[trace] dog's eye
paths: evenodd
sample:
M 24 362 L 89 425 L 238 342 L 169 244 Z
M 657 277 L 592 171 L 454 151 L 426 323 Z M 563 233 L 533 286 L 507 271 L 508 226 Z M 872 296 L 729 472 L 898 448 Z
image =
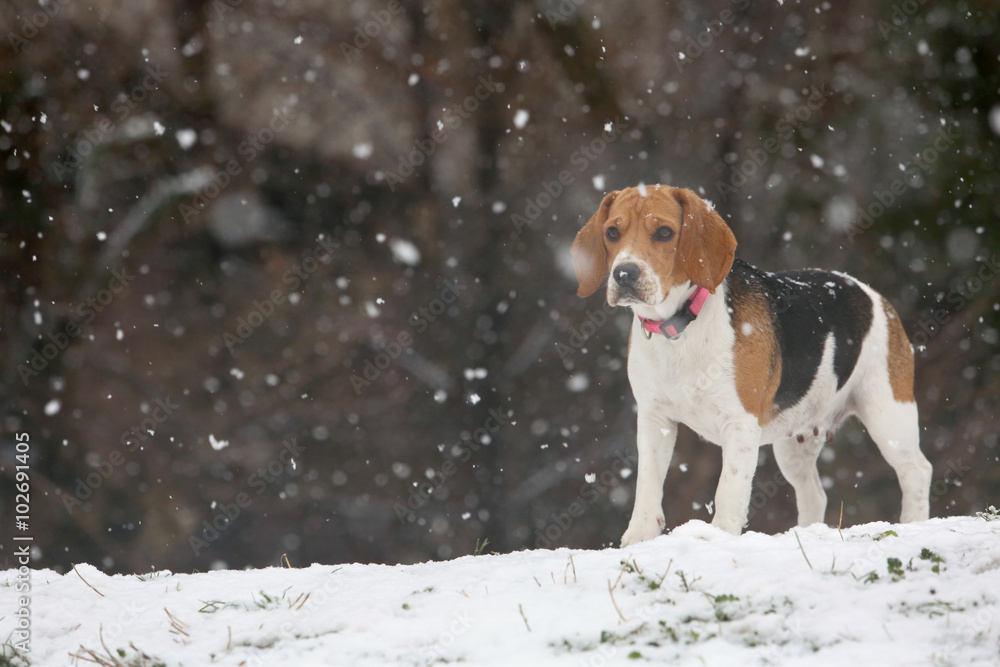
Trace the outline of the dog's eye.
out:
M 617 227 L 609 227 L 606 232 L 606 236 L 608 240 L 614 242 L 620 240 L 620 233 Z
M 669 227 L 665 226 L 661 226 L 655 231 L 653 236 L 654 240 L 663 242 L 668 241 L 674 237 L 674 231 Z

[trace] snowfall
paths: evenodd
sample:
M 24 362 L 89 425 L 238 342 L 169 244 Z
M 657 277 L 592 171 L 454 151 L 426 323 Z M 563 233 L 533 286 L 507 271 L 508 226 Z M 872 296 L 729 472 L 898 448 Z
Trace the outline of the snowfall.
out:
M 30 600 L 19 600 L 17 570 L 0 572 L 0 665 L 392 665 L 598 665 L 661 663 L 688 665 L 1000 665 L 1000 521 L 994 512 L 901 525 L 878 523 L 839 528 L 816 525 L 777 535 L 749 533 L 736 537 L 694 520 L 656 539 L 626 549 L 525 551 L 411 565 L 340 564 L 181 574 L 163 570 L 141 575 L 110 575 L 83 563 L 63 575 L 50 570 L 30 570 Z M 14 650 L 20 605 L 30 610 L 30 652 Z

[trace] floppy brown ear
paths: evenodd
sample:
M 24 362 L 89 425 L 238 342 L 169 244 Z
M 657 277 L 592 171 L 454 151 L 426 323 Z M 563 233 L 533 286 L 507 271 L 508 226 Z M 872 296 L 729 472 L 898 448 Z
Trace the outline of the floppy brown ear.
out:
M 610 208 L 619 191 L 613 191 L 605 196 L 596 212 L 577 234 L 571 248 L 573 266 L 579 282 L 578 296 L 587 297 L 594 293 L 603 283 L 608 270 L 608 257 L 604 241 L 603 225 L 607 220 Z
M 737 242 L 731 230 L 718 213 L 708 208 L 707 204 L 693 192 L 687 189 L 676 189 L 674 193 L 681 207 L 682 224 L 678 244 L 678 253 L 677 258 L 683 270 L 694 284 L 705 288 L 714 293 L 729 272 L 733 262 Z

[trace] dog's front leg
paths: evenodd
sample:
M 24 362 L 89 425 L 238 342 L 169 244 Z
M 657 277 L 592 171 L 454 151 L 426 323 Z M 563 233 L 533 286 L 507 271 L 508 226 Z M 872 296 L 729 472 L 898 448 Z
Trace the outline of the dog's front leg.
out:
M 726 439 L 722 447 L 722 471 L 715 497 L 715 516 L 711 524 L 738 536 L 746 523 L 752 488 L 752 480 L 757 466 L 759 446 L 757 439 L 744 433 Z
M 665 524 L 662 502 L 664 480 L 672 457 L 677 435 L 677 424 L 663 416 L 657 417 L 651 406 L 644 406 L 640 404 L 638 408 L 637 443 L 638 463 L 634 509 L 627 529 L 622 537 L 621 546 L 626 547 L 655 537 L 661 534 Z

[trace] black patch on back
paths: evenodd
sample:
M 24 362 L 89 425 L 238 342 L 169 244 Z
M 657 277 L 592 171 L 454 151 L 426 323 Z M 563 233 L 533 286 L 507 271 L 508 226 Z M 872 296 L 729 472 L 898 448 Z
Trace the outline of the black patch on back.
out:
M 765 273 L 740 260 L 735 260 L 727 282 L 734 294 L 748 289 L 763 292 L 771 306 L 772 319 L 782 358 L 781 380 L 775 397 L 776 409 L 784 410 L 797 404 L 806 394 L 815 380 L 827 338 L 831 332 L 834 336 L 834 371 L 838 380 L 837 389 L 842 388 L 852 374 L 859 356 L 861 345 L 871 326 L 873 304 L 867 293 L 852 279 L 824 271 L 811 270 Z

